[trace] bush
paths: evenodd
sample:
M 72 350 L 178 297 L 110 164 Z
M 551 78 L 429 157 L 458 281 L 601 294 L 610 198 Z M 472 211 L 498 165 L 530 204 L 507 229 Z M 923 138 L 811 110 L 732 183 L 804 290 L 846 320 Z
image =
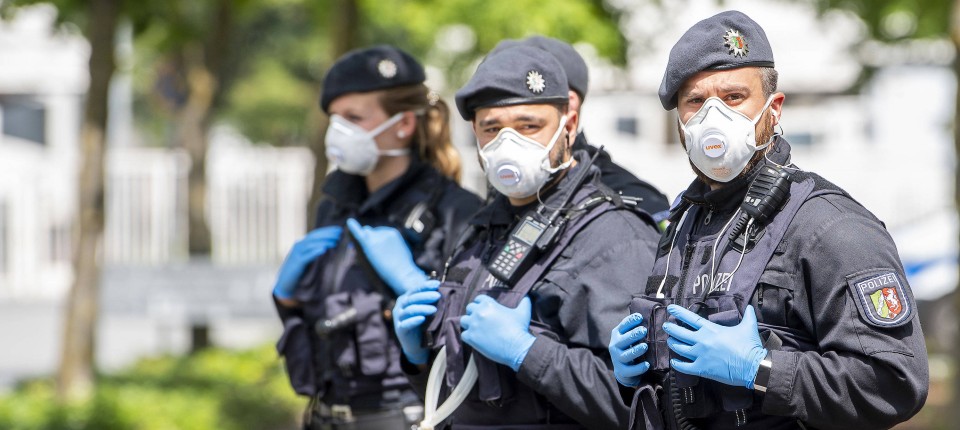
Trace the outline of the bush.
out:
M 212 349 L 187 357 L 167 357 L 143 360 L 127 370 L 116 374 L 98 376 L 96 394 L 87 401 L 75 404 L 60 405 L 55 401 L 53 381 L 48 379 L 23 382 L 11 393 L 0 397 L 0 428 L 14 430 L 204 430 L 212 429 L 241 430 L 296 429 L 304 403 L 290 388 L 280 361 L 271 345 L 240 352 Z

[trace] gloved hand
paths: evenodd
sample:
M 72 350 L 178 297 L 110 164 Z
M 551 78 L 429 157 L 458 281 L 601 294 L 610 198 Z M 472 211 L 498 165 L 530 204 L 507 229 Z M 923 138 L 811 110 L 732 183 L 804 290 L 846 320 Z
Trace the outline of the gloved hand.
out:
M 281 266 L 273 292 L 274 296 L 281 299 L 291 299 L 296 286 L 308 265 L 338 243 L 342 230 L 341 226 L 329 226 L 316 229 L 310 232 L 301 240 L 294 244 Z
M 437 290 L 440 283 L 435 280 L 428 280 L 418 288 L 414 288 L 399 296 L 392 312 L 395 331 L 404 354 L 409 361 L 414 364 L 425 364 L 429 357 L 429 349 L 421 345 L 423 333 L 422 326 L 428 316 L 437 312 L 436 302 L 440 299 L 441 295 Z
M 677 359 L 671 359 L 671 367 L 680 372 L 712 379 L 729 385 L 743 386 L 751 390 L 760 363 L 767 353 L 761 342 L 754 308 L 748 304 L 742 320 L 737 326 L 727 327 L 716 324 L 682 307 L 670 304 L 666 310 L 678 320 L 690 325 L 695 330 L 690 330 L 668 322 L 663 324 L 663 328 L 669 335 L 667 342 L 669 348 L 678 354 L 693 361 L 688 363 Z
M 529 331 L 532 308 L 530 298 L 525 296 L 515 309 L 503 306 L 490 296 L 480 295 L 466 307 L 466 314 L 460 318 L 461 339 L 475 350 L 493 361 L 508 366 L 516 372 L 536 339 Z
M 646 353 L 648 348 L 647 343 L 643 341 L 647 333 L 647 329 L 640 325 L 644 319 L 640 313 L 634 313 L 624 318 L 611 332 L 611 336 L 608 348 L 614 368 L 615 377 L 620 384 L 629 387 L 636 387 L 640 384 L 641 376 L 651 367 L 647 361 L 634 362 L 640 357 Z
M 416 264 L 409 248 L 399 231 L 391 227 L 378 227 L 362 226 L 355 220 L 351 218 L 346 222 L 350 232 L 362 248 L 371 265 L 382 279 L 398 295 L 424 284 L 428 277 Z

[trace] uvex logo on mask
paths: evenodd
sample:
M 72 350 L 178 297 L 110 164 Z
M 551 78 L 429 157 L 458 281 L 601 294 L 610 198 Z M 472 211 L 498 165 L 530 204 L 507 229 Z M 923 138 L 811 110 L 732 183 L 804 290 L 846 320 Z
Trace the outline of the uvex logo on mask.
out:
M 497 177 L 502 184 L 507 185 L 513 185 L 519 183 L 521 179 L 521 175 L 520 171 L 516 167 L 509 165 L 503 165 L 498 168 L 497 173 Z
M 710 137 L 704 139 L 703 146 L 704 144 L 704 151 L 707 156 L 714 158 L 721 156 L 726 152 L 726 147 L 722 138 Z

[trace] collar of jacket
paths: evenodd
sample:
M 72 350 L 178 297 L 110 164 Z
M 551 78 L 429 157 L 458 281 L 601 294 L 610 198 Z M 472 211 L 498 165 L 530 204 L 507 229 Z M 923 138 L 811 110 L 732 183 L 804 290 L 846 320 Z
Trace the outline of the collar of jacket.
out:
M 363 176 L 344 173 L 340 170 L 336 170 L 327 176 L 323 189 L 324 194 L 338 205 L 356 210 L 358 216 L 373 213 L 386 211 L 386 206 L 394 201 L 414 184 L 427 174 L 432 168 L 427 164 L 420 161 L 418 157 L 412 155 L 410 164 L 407 170 L 397 178 L 389 182 L 372 193 L 367 190 L 365 179 Z
M 529 204 L 518 207 L 511 205 L 508 199 L 505 195 L 497 193 L 491 202 L 479 210 L 477 214 L 471 219 L 470 224 L 483 227 L 506 226 L 512 225 L 530 209 L 534 208 L 540 203 L 536 201 Z M 557 191 L 564 190 L 572 186 L 572 178 L 580 169 L 584 161 L 588 159 L 587 151 L 574 151 L 573 156 L 577 161 L 577 165 L 567 170 L 564 176 L 557 185 L 550 187 L 539 195 L 541 200 L 551 207 L 555 207 L 560 204 L 551 201 L 558 195 Z M 595 166 L 590 166 L 590 171 L 594 177 L 601 171 Z M 584 183 L 589 182 L 588 178 Z
M 769 163 L 768 159 L 780 165 L 788 165 L 790 161 L 790 154 L 791 148 L 788 142 L 777 134 L 773 145 L 773 149 L 745 175 L 740 176 L 717 190 L 711 190 L 709 186 L 697 177 L 683 193 L 683 199 L 695 205 L 701 206 L 715 212 L 722 213 L 733 212 L 741 203 L 751 182 L 755 179 L 759 172 L 761 167 Z

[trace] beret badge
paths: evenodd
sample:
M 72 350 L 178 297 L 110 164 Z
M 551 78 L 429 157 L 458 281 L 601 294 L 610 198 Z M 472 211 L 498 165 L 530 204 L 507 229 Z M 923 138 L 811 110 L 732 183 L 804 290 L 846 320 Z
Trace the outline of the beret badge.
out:
M 529 90 L 536 94 L 542 93 L 545 88 L 545 81 L 543 77 L 537 70 L 532 70 L 527 73 L 526 79 L 526 84 Z
M 729 29 L 723 37 L 725 46 L 729 49 L 729 54 L 735 57 L 746 57 L 749 52 L 747 43 L 742 34 L 738 30 Z
M 379 73 L 382 77 L 386 79 L 390 79 L 396 76 L 398 70 L 396 63 L 389 59 L 383 59 L 377 64 L 377 68 Z

